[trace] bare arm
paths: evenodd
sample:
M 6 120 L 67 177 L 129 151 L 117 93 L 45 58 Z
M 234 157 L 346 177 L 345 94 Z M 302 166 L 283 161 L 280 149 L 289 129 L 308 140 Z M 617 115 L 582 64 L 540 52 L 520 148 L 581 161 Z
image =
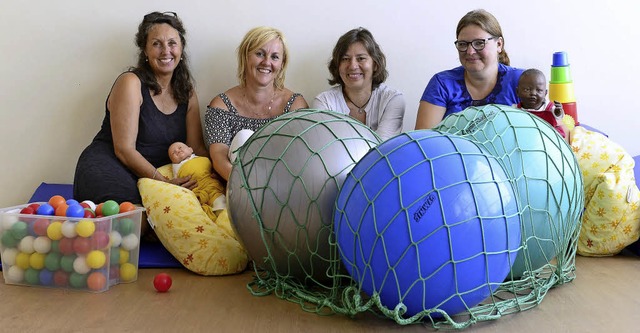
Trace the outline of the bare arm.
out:
M 444 117 L 446 111 L 445 107 L 435 105 L 425 101 L 421 101 L 418 109 L 415 130 L 424 129 L 430 129 L 434 127 L 442 121 Z
M 187 113 L 186 118 L 186 128 L 187 136 L 186 140 L 188 145 L 193 149 L 195 154 L 199 156 L 207 156 L 207 151 L 205 147 L 204 143 L 201 120 L 199 109 L 199 105 L 197 95 L 194 90 L 194 92 L 189 101 Z
M 309 108 L 308 104 L 302 95 L 301 95 L 297 97 L 292 104 L 290 110 L 294 111 L 300 109 L 305 109 Z
M 141 82 L 134 73 L 123 73 L 116 81 L 109 96 L 107 103 L 110 114 L 110 120 L 115 154 L 120 161 L 135 174 L 139 177 L 153 177 L 155 172 L 156 168 L 143 157 L 136 149 L 140 111 L 140 106 L 142 105 Z
M 232 165 L 229 159 L 228 155 L 229 151 L 229 147 L 225 144 L 221 143 L 214 143 L 209 146 L 209 152 L 212 162 L 214 170 L 224 179 L 228 181 L 232 169 Z

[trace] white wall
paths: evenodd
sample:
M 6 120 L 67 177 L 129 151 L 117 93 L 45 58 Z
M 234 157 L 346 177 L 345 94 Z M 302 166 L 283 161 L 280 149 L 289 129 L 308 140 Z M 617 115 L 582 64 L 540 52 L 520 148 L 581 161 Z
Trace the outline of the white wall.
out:
M 347 2 L 343 0 L 306 1 L 302 0 L 168 1 L 132 1 L 114 0 L 103 2 L 77 0 L 33 1 L 3 0 L 0 4 L 0 151 L 3 171 L 0 175 L 0 208 L 25 203 L 40 182 L 72 183 L 76 159 L 98 130 L 104 114 L 104 101 L 116 75 L 135 63 L 136 49 L 132 39 L 143 15 L 154 10 L 178 12 L 186 26 L 189 52 L 202 110 L 214 95 L 236 84 L 235 48 L 246 31 L 257 25 L 270 25 L 281 29 L 287 37 L 291 55 L 286 85 L 311 101 L 316 94 L 328 87 L 326 63 L 337 38 L 349 29 L 360 26 L 370 29 L 386 53 L 390 75 L 387 83 L 405 93 L 408 106 L 404 129 L 413 129 L 418 102 L 428 80 L 435 72 L 459 65 L 454 45 L 456 21 L 470 9 L 484 8 L 493 13 L 501 23 L 512 65 L 525 68 L 536 67 L 549 72 L 553 52 L 567 50 L 572 70 L 580 120 L 606 132 L 633 155 L 640 154 L 636 133 L 640 130 L 636 95 L 640 87 L 640 32 L 635 21 L 640 15 L 640 6 L 637 1 L 622 0 L 600 1 L 569 0 L 507 1 L 495 0 L 475 1 L 469 6 L 466 1 L 386 0 Z

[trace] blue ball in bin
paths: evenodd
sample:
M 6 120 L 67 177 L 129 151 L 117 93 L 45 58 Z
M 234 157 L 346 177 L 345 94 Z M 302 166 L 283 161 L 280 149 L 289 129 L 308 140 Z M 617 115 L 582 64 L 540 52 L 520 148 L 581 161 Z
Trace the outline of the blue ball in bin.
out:
M 402 302 L 406 307 L 406 315 L 412 316 L 424 310 L 440 309 L 451 315 L 463 312 L 489 297 L 500 285 L 508 274 L 520 246 L 520 221 L 517 199 L 512 184 L 503 168 L 494 157 L 476 143 L 461 137 L 429 130 L 405 133 L 390 139 L 368 152 L 349 173 L 337 197 L 334 218 L 334 226 L 341 258 L 347 270 L 364 292 L 370 296 L 378 294 L 383 305 L 392 311 Z M 440 317 L 440 312 L 431 312 L 432 317 Z

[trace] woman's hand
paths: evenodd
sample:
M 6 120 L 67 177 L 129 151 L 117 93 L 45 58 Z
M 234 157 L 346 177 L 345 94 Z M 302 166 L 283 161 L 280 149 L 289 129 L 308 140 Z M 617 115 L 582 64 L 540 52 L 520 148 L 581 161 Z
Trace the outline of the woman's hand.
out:
M 197 181 L 190 176 L 185 176 L 187 177 L 182 177 L 174 178 L 166 181 L 172 184 L 176 185 L 192 190 L 197 186 Z

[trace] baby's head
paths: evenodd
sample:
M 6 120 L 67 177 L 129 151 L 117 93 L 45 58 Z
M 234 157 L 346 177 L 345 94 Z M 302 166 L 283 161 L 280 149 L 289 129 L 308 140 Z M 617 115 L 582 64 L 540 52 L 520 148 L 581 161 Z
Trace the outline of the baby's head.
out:
M 545 75 L 539 69 L 526 69 L 521 75 L 518 82 L 516 93 L 520 100 L 522 107 L 526 109 L 539 109 L 544 104 L 547 93 L 547 87 Z
M 169 146 L 168 153 L 172 163 L 179 163 L 186 159 L 193 154 L 193 149 L 185 144 L 181 142 L 176 142 Z

